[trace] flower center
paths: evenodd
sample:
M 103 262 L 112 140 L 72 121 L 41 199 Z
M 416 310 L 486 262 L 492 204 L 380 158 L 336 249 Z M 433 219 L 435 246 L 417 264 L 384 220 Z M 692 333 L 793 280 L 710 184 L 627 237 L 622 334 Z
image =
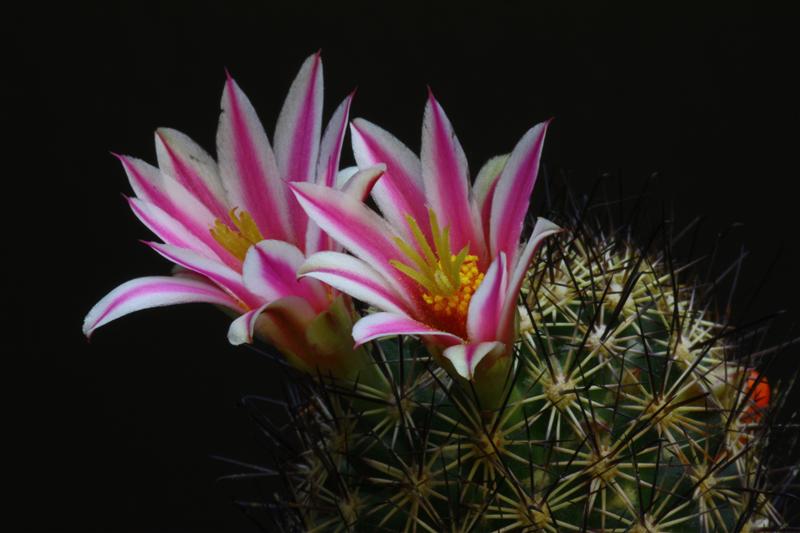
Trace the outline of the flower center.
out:
M 454 320 L 461 327 L 452 328 L 461 331 L 472 296 L 484 278 L 484 273 L 478 269 L 478 256 L 469 254 L 469 246 L 466 246 L 456 254 L 452 253 L 449 236 L 449 227 L 440 230 L 436 216 L 433 211 L 429 210 L 430 223 L 433 242 L 433 249 L 415 219 L 407 215 L 407 220 L 417 246 L 411 246 L 400 238 L 394 239 L 408 261 L 391 260 L 391 264 L 423 288 L 422 298 L 437 319 Z
M 219 219 L 215 220 L 214 227 L 210 228 L 210 232 L 213 238 L 225 249 L 241 261 L 244 261 L 247 252 L 250 247 L 264 239 L 264 238 L 252 217 L 247 211 L 236 208 L 232 208 L 229 213 L 231 221 L 235 227 L 235 229 Z

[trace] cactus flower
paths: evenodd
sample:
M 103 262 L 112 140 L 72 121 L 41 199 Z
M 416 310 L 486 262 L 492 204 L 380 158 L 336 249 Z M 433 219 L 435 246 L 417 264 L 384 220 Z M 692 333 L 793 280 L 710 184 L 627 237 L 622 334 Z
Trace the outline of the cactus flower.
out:
M 514 339 L 514 322 L 520 285 L 541 241 L 559 230 L 555 224 L 539 218 L 526 245 L 520 248 L 520 237 L 536 177 L 548 121 L 534 126 L 521 139 L 509 156 L 490 159 L 471 186 L 465 154 L 441 106 L 429 91 L 423 122 L 421 153 L 419 158 L 388 132 L 359 118 L 350 125 L 356 162 L 362 167 L 384 162 L 387 171 L 371 192 L 382 216 L 352 197 L 311 183 L 291 183 L 292 190 L 312 220 L 354 255 L 325 250 L 311 255 L 300 269 L 301 276 L 322 281 L 381 310 L 357 321 L 352 334 L 358 345 L 374 339 L 394 335 L 419 335 L 453 365 L 451 370 L 472 381 L 477 365 L 486 359 L 485 370 L 509 353 Z
M 161 128 L 155 134 L 158 168 L 129 156 L 118 156 L 136 196 L 127 199 L 135 215 L 163 242 L 146 242 L 152 249 L 180 267 L 178 275 L 142 277 L 123 283 L 99 301 L 86 316 L 82 331 L 88 336 L 97 328 L 120 317 L 142 309 L 179 303 L 204 302 L 228 308 L 236 317 L 227 336 L 234 345 L 252 341 L 254 331 L 262 334 L 299 366 L 315 366 L 327 355 L 345 356 L 337 345 L 330 355 L 317 341 L 330 338 L 330 324 L 348 322 L 349 299 L 345 301 L 328 287 L 313 278 L 298 280 L 295 273 L 307 254 L 337 247 L 304 213 L 285 184 L 290 180 L 316 183 L 321 188 L 336 187 L 341 148 L 345 134 L 352 93 L 339 106 L 322 134 L 323 78 L 319 53 L 307 57 L 290 89 L 277 122 L 273 149 L 250 101 L 228 74 L 220 104 L 222 110 L 217 133 L 217 162 L 183 133 Z M 362 200 L 383 170 L 373 167 L 357 173 L 338 188 L 340 194 Z M 348 325 L 344 335 L 350 340 Z

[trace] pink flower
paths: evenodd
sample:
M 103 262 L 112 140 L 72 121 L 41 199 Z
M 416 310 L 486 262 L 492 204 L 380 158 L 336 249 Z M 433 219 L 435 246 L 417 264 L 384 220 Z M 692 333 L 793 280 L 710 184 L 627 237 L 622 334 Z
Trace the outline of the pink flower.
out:
M 444 112 L 433 96 L 429 94 L 423 121 L 421 157 L 417 157 L 391 134 L 360 118 L 350 125 L 356 162 L 363 167 L 384 162 L 386 171 L 371 193 L 383 217 L 358 200 L 312 183 L 292 183 L 291 188 L 310 218 L 356 257 L 329 250 L 311 255 L 300 269 L 303 279 L 314 278 L 384 311 L 365 316 L 354 325 L 353 336 L 358 345 L 376 338 L 401 334 L 422 336 L 428 344 L 439 348 L 458 374 L 471 380 L 478 364 L 486 357 L 487 366 L 511 352 L 519 290 L 540 242 L 560 229 L 545 219 L 539 218 L 525 247 L 519 242 L 536 177 L 548 121 L 534 126 L 522 138 L 509 156 L 492 159 L 481 171 L 471 187 L 465 154 Z
M 339 105 L 323 135 L 322 130 L 323 85 L 321 60 L 318 53 L 306 59 L 291 87 L 278 119 L 272 147 L 251 103 L 230 75 L 226 80 L 221 103 L 222 112 L 217 133 L 217 161 L 181 132 L 161 128 L 155 134 L 158 168 L 128 156 L 119 156 L 136 197 L 127 199 L 136 216 L 163 241 L 145 243 L 184 270 L 180 275 L 144 277 L 125 282 L 100 300 L 87 315 L 82 329 L 87 336 L 102 325 L 136 310 L 179 303 L 204 302 L 226 307 L 240 316 L 230 325 L 228 337 L 233 344 L 251 342 L 256 327 L 281 349 L 307 362 L 315 354 L 301 353 L 305 329 L 322 313 L 328 312 L 336 299 L 331 289 L 313 278 L 297 280 L 296 272 L 308 253 L 337 249 L 334 244 L 306 215 L 287 188 L 288 180 L 314 184 L 322 190 L 335 187 L 352 94 Z M 360 171 L 338 188 L 338 194 L 361 202 L 382 172 L 380 166 Z

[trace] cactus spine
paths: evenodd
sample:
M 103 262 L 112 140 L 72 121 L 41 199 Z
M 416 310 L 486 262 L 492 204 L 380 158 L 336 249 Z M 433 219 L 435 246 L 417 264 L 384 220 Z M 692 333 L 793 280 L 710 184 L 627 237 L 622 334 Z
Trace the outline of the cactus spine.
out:
M 551 240 L 532 267 L 520 298 L 519 339 L 500 410 L 483 410 L 471 386 L 455 382 L 436 364 L 419 340 L 403 338 L 374 342 L 371 348 L 377 370 L 362 380 L 345 381 L 319 376 L 289 405 L 290 421 L 275 433 L 294 442 L 274 440 L 287 495 L 275 500 L 274 526 L 286 531 L 587 531 L 651 532 L 674 531 L 747 531 L 782 528 L 784 521 L 774 505 L 767 468 L 760 458 L 767 442 L 768 386 L 749 361 L 734 358 L 736 346 L 726 338 L 726 328 L 716 321 L 686 270 L 672 266 L 669 254 L 640 253 L 632 244 L 578 232 Z

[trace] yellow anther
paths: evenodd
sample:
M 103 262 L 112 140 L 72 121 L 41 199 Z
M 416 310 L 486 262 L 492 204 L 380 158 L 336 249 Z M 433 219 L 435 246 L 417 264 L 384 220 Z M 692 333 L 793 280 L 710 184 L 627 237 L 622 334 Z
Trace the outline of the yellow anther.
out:
M 264 239 L 253 218 L 248 212 L 237 208 L 232 208 L 229 213 L 231 221 L 236 229 L 234 229 L 220 219 L 215 220 L 214 226 L 210 230 L 212 237 L 224 248 L 234 256 L 243 261 L 250 247 Z
M 477 256 L 467 254 L 460 268 L 459 277 L 459 286 L 453 293 L 448 295 L 427 293 L 423 294 L 423 300 L 432 307 L 434 312 L 443 314 L 448 317 L 457 316 L 462 319 L 467 315 L 470 301 L 475 291 L 483 279 L 484 274 L 479 271 L 475 265 L 477 264 Z
M 423 287 L 422 299 L 436 315 L 449 318 L 457 318 L 461 323 L 467 314 L 470 300 L 485 275 L 478 268 L 478 257 L 468 253 L 470 247 L 466 246 L 456 254 L 452 253 L 450 244 L 449 227 L 440 228 L 435 213 L 429 210 L 431 235 L 433 243 L 431 244 L 414 218 L 409 216 L 407 221 L 414 239 L 415 247 L 400 239 L 396 239 L 396 243 L 406 257 L 404 261 L 394 260 L 390 264 Z

